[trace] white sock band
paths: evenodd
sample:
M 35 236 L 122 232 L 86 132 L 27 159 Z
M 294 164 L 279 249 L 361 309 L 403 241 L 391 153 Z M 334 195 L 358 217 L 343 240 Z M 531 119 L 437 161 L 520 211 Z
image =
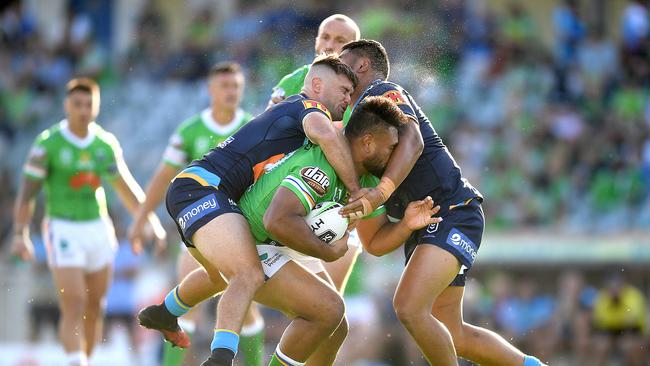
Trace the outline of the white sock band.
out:
M 182 317 L 178 319 L 178 324 L 185 332 L 190 334 L 194 333 L 196 329 L 196 325 L 195 321 L 187 319 L 183 319 Z
M 279 345 L 278 345 L 275 352 L 277 357 L 282 361 L 287 364 L 291 366 L 303 366 L 305 365 L 304 361 L 303 363 L 293 360 L 282 353 L 280 349 Z
M 260 316 L 261 317 L 256 317 L 254 323 L 246 325 L 243 326 L 241 330 L 240 335 L 246 337 L 255 335 L 260 332 L 264 330 L 265 324 L 264 319 Z

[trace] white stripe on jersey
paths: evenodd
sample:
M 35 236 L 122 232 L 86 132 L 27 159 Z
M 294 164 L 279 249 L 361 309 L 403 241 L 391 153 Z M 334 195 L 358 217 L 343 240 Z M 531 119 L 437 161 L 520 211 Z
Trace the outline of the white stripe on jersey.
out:
M 29 163 L 25 165 L 23 170 L 25 174 L 41 179 L 46 177 L 46 170 L 43 168 Z
M 305 184 L 298 179 L 292 176 L 288 176 L 282 181 L 291 185 L 297 189 L 302 195 L 304 199 L 308 204 L 311 210 L 314 206 L 316 201 L 311 194 L 309 190 L 305 185 Z

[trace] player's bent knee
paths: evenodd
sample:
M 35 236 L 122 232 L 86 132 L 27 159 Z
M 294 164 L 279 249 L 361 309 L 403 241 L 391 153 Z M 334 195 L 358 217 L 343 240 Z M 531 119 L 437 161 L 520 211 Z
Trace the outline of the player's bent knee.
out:
M 345 314 L 345 307 L 343 299 L 334 291 L 330 291 L 328 295 L 323 297 L 320 302 L 322 306 L 321 307 L 322 309 L 320 313 L 323 321 L 332 333 L 341 323 L 344 318 Z
M 424 308 L 413 305 L 413 303 L 409 301 L 404 299 L 403 297 L 395 296 L 393 300 L 393 306 L 395 313 L 397 317 L 400 322 L 406 325 L 415 323 L 421 321 L 423 316 L 429 316 L 428 312 Z
M 229 282 L 229 286 L 235 286 L 241 289 L 245 289 L 254 293 L 258 289 L 264 284 L 264 274 L 262 270 L 259 266 L 257 266 L 250 268 L 243 268 L 238 271 L 234 273 L 228 278 Z
M 320 291 L 316 292 L 307 298 L 300 302 L 300 306 L 295 310 L 295 315 L 305 319 L 329 335 L 333 333 L 339 325 L 344 317 L 345 313 L 345 306 L 343 300 L 339 294 L 329 287 L 325 287 Z

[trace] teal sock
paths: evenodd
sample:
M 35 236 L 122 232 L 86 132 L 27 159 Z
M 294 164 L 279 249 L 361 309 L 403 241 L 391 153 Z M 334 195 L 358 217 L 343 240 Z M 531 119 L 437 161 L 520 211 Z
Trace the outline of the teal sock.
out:
M 178 294 L 178 286 L 171 290 L 165 298 L 164 303 L 165 306 L 170 313 L 177 317 L 179 317 L 187 313 L 192 307 L 181 300 Z
M 213 351 L 220 348 L 227 349 L 231 351 L 235 356 L 237 353 L 239 342 L 239 335 L 235 332 L 231 330 L 223 329 L 215 329 L 213 340 L 211 344 L 211 350 Z

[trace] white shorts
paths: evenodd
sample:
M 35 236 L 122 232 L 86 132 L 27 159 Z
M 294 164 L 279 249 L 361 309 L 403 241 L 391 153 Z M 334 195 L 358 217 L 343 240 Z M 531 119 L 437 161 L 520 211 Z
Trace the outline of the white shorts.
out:
M 310 272 L 315 274 L 326 271 L 320 259 L 303 254 L 287 247 L 283 247 L 261 244 L 257 244 L 257 249 L 265 276 L 270 278 L 281 269 L 284 265 L 290 261 L 293 261 L 303 266 Z
M 46 245 L 49 266 L 53 268 L 72 267 L 78 267 L 89 273 L 97 271 L 112 263 L 117 249 L 117 241 L 114 228 L 109 217 L 88 221 L 71 221 L 53 218 L 46 218 L 43 223 L 44 241 Z

